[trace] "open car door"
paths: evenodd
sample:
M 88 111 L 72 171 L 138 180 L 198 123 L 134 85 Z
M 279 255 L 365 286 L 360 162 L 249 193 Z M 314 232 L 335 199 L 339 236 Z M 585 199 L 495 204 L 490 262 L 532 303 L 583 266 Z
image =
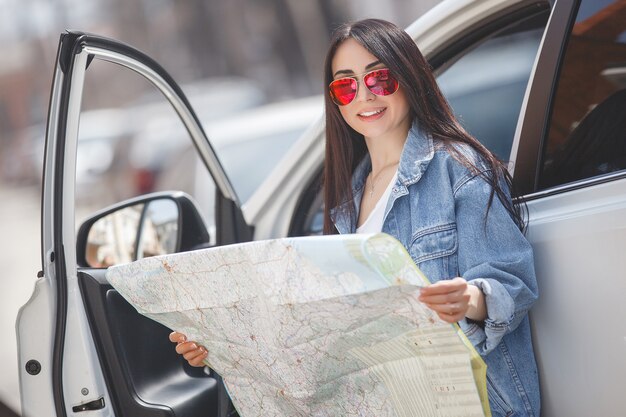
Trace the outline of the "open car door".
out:
M 86 223 L 90 227 L 100 218 L 125 208 L 146 207 L 156 200 L 169 200 L 176 209 L 177 240 L 171 250 L 176 251 L 251 240 L 252 231 L 243 219 L 235 192 L 206 137 L 197 117 L 179 86 L 154 60 L 129 46 L 109 39 L 77 32 L 61 34 L 56 63 L 47 125 L 42 204 L 42 221 L 41 270 L 32 297 L 20 310 L 17 323 L 22 414 L 31 417 L 88 415 L 93 416 L 219 416 L 234 415 L 219 376 L 206 369 L 192 368 L 177 354 L 168 338 L 170 330 L 138 314 L 105 280 L 107 263 L 91 263 L 84 245 L 89 227 L 80 229 L 77 247 L 76 207 L 77 173 L 77 151 L 79 144 L 79 127 L 85 76 L 97 61 L 117 64 L 125 71 L 134 73 L 160 91 L 169 103 L 194 146 L 192 150 L 214 182 L 207 210 L 199 215 L 194 200 L 181 193 L 152 194 L 147 197 L 137 197 L 101 212 Z M 130 261 L 142 256 L 136 245 Z M 124 185 L 132 179 L 124 176 L 116 180 Z M 102 160 L 106 156 L 102 153 L 95 158 Z

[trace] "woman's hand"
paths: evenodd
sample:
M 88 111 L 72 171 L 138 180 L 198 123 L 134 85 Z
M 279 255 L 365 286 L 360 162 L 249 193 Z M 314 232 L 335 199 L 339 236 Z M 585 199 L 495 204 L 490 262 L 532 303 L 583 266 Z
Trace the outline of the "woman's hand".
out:
M 458 277 L 450 280 L 443 280 L 428 286 L 421 289 L 418 300 L 426 305 L 438 314 L 441 319 L 449 323 L 453 323 L 457 322 L 465 317 L 478 321 L 483 321 L 486 317 L 486 307 L 483 293 L 479 288 L 473 285 L 469 285 L 465 279 Z
M 172 332 L 169 336 L 169 340 L 177 344 L 175 349 L 177 353 L 182 355 L 188 362 L 191 366 L 198 367 L 202 367 L 206 365 L 202 362 L 206 359 L 208 352 L 206 348 L 192 341 L 188 341 L 184 334 L 177 332 Z

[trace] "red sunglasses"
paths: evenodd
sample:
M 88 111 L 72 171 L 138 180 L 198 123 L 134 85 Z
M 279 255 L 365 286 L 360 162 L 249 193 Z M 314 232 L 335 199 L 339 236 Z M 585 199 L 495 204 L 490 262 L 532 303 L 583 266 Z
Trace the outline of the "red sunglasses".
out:
M 389 69 L 384 68 L 382 69 L 376 69 L 368 72 L 363 75 L 363 82 L 367 89 L 374 94 L 380 96 L 385 96 L 393 94 L 398 90 L 399 84 L 397 79 L 391 74 Z M 355 76 L 340 78 L 333 81 L 329 84 L 329 88 L 330 96 L 334 103 L 340 106 L 346 105 L 352 102 L 357 95 L 358 87 L 358 82 L 356 74 Z

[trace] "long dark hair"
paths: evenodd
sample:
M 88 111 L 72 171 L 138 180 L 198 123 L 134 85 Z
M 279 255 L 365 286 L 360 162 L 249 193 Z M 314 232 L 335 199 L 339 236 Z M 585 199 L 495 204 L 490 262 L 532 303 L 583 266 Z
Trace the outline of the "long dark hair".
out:
M 453 156 L 485 179 L 490 185 L 492 190 L 488 206 L 490 207 L 495 193 L 522 231 L 526 226 L 519 208 L 512 203 L 500 184 L 500 179 L 504 179 L 507 185 L 511 187 L 511 178 L 504 164 L 463 128 L 455 118 L 449 105 L 439 89 L 431 69 L 416 44 L 406 32 L 392 23 L 378 19 L 367 19 L 352 23 L 344 24 L 335 31 L 326 56 L 324 74 L 326 134 L 326 144 L 323 182 L 324 186 L 324 234 L 337 233 L 330 217 L 330 209 L 353 199 L 351 181 L 354 169 L 367 152 L 363 136 L 352 129 L 344 120 L 329 94 L 329 85 L 333 80 L 332 61 L 338 47 L 346 40 L 352 38 L 388 67 L 397 79 L 409 102 L 411 121 L 417 121 L 422 131 L 441 141 L 450 151 Z M 453 146 L 455 142 L 469 144 L 482 158 L 489 169 L 481 170 Z M 353 211 L 353 204 L 348 207 Z

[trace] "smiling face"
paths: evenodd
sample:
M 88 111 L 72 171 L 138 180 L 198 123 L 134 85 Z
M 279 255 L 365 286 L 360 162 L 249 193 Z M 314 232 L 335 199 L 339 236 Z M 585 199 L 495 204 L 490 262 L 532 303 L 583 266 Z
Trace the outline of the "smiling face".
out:
M 363 81 L 363 74 L 376 69 L 385 68 L 385 65 L 381 62 L 354 39 L 349 38 L 338 47 L 332 61 L 332 67 L 333 79 L 356 76 L 358 83 L 357 95 L 349 104 L 338 107 L 343 118 L 349 126 L 369 140 L 389 138 L 405 140 L 410 127 L 409 104 L 401 85 L 395 93 L 385 96 L 376 95 L 366 88 Z

